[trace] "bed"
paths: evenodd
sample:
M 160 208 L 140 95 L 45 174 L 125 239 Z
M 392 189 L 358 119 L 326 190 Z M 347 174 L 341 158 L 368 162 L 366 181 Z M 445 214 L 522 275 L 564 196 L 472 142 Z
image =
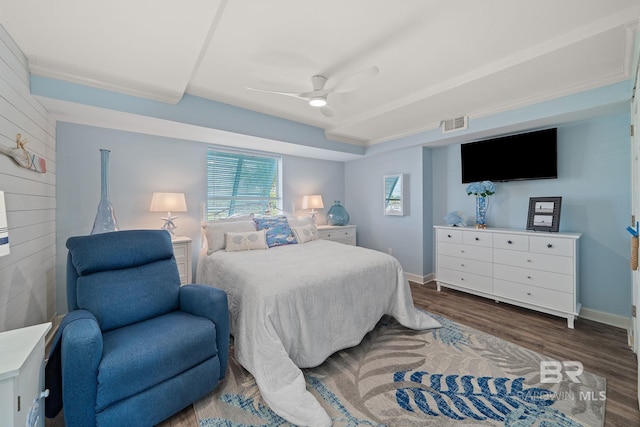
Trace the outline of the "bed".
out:
M 288 244 L 271 245 L 248 239 L 254 232 L 265 234 L 270 230 L 251 231 L 251 221 L 237 221 L 237 224 L 229 223 L 210 225 L 207 234 L 207 245 L 199 257 L 196 276 L 198 283 L 210 284 L 226 291 L 228 295 L 231 325 L 236 360 L 253 375 L 264 399 L 276 413 L 293 424 L 304 426 L 330 426 L 332 420 L 311 393 L 307 391 L 301 368 L 315 367 L 336 351 L 357 345 L 385 313 L 391 315 L 406 327 L 418 330 L 439 327 L 438 322 L 414 308 L 409 285 L 401 266 L 395 258 L 382 252 L 325 240 L 317 240 L 317 232 L 311 224 L 293 228 Z M 225 240 L 230 244 L 222 250 L 220 242 Z M 233 239 L 244 248 L 236 251 Z M 284 238 L 283 232 L 278 229 L 277 237 Z M 238 236 L 248 237 L 243 244 Z

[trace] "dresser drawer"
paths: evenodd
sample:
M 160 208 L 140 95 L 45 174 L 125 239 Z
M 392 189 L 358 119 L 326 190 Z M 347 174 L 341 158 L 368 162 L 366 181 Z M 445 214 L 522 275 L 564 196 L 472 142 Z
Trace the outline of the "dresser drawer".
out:
M 532 252 L 557 255 L 572 257 L 574 254 L 574 241 L 571 239 L 541 236 L 530 236 L 530 251 Z
M 573 294 L 567 293 L 515 283 L 498 279 L 494 279 L 493 284 L 493 290 L 496 295 L 539 306 L 558 310 L 569 313 L 574 313 L 574 298 Z
M 493 270 L 493 274 L 495 278 L 539 287 L 567 293 L 574 293 L 573 287 L 574 279 L 572 275 L 563 274 L 506 265 L 500 264 L 495 264 Z
M 570 275 L 574 275 L 574 265 L 573 258 L 562 256 L 548 255 L 537 253 L 513 251 L 498 249 L 494 249 L 493 254 L 495 264 L 502 264 L 521 267 Z
M 442 242 L 438 246 L 438 256 L 443 255 L 448 255 L 463 258 L 491 262 L 492 258 L 492 251 L 482 247 Z
M 529 251 L 529 236 L 517 234 L 509 234 L 495 233 L 493 240 L 493 247 L 499 249 L 513 250 L 522 251 Z
M 445 268 L 438 268 L 436 280 L 449 283 L 470 289 L 486 293 L 491 293 L 493 280 L 491 277 L 484 276 L 476 274 L 458 271 Z
M 441 242 L 459 243 L 463 243 L 463 231 L 456 229 L 437 229 L 437 240 Z
M 477 274 L 485 276 L 491 277 L 493 273 L 493 264 L 489 262 L 444 255 L 438 256 L 438 267 L 454 270 Z
M 491 233 L 475 231 L 468 231 L 463 233 L 463 244 L 468 245 L 490 248 L 492 247 L 493 236 Z

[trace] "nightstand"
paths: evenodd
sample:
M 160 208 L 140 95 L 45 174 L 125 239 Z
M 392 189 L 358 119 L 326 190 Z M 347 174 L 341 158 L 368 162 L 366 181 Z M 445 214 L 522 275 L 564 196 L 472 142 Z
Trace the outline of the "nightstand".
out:
M 51 328 L 51 322 L 12 330 L 0 333 L 0 394 L 0 427 L 29 426 L 44 426 L 44 397 L 49 393 L 44 391 L 44 374 L 45 338 L 46 334 Z
M 172 242 L 174 253 L 180 276 L 181 285 L 190 284 L 192 281 L 192 264 L 191 245 L 192 239 L 184 236 L 179 236 L 172 239 Z
M 327 225 L 321 225 L 317 226 L 319 237 L 320 239 L 329 240 L 351 245 L 356 245 L 356 225 L 335 226 Z

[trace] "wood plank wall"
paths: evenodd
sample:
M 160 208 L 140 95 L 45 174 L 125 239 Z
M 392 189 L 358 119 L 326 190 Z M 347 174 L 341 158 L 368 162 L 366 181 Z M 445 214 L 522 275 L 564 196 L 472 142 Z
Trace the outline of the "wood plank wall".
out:
M 25 148 L 46 160 L 47 172 L 43 174 L 20 167 L 8 157 L 0 153 L 0 190 L 5 192 L 9 233 L 10 254 L 0 258 L 0 332 L 53 320 L 56 314 L 55 258 L 56 166 L 56 122 L 39 102 L 30 94 L 28 64 L 25 56 L 3 27 L 0 25 L 0 145 L 12 148 L 16 146 L 16 134 L 20 133 L 28 142 Z

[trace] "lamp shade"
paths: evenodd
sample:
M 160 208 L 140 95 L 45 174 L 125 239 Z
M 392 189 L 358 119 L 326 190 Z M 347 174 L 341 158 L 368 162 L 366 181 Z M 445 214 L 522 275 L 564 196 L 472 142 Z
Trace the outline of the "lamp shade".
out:
M 187 212 L 186 203 L 184 193 L 168 193 L 154 192 L 152 199 L 150 209 L 151 212 Z
M 305 195 L 303 198 L 302 205 L 302 209 L 319 209 L 324 208 L 322 197 L 321 195 Z

